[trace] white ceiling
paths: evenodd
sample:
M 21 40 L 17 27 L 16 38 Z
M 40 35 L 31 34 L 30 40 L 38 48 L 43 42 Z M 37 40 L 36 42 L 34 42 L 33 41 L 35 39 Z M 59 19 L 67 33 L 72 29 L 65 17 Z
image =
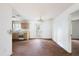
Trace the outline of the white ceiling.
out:
M 26 4 L 22 3 L 16 3 L 18 4 L 12 3 L 11 6 L 19 12 L 24 18 L 29 19 L 39 19 L 39 18 L 41 15 L 43 19 L 55 18 L 57 16 L 68 8 L 74 4 L 68 3 L 24 3 Z

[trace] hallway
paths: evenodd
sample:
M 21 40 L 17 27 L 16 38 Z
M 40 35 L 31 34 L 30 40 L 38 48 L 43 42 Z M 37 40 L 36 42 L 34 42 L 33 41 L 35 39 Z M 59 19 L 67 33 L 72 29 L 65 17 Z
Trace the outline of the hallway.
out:
M 68 53 L 59 46 L 54 42 L 52 40 L 48 40 L 42 39 L 43 40 L 39 39 L 32 39 L 30 40 L 26 41 L 28 40 L 24 41 L 17 41 L 13 42 L 13 56 L 62 56 L 69 55 L 69 53 Z

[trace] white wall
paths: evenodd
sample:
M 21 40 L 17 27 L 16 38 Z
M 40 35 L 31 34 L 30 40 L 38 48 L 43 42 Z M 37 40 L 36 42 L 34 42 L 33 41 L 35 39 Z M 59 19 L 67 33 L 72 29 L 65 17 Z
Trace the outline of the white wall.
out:
M 76 20 L 72 22 L 72 38 L 79 38 L 79 20 Z
M 46 38 L 51 39 L 52 37 L 52 25 L 51 27 L 52 23 L 51 25 L 51 20 L 47 20 L 43 22 L 41 26 L 41 38 Z
M 41 28 L 40 26 L 41 30 L 40 28 L 41 33 L 40 34 L 40 38 L 48 38 L 46 39 L 52 38 L 52 34 L 51 25 L 51 21 L 49 20 L 50 21 L 47 20 L 42 23 L 41 24 Z M 30 24 L 30 38 L 37 38 L 36 29 L 36 24 L 37 22 L 35 21 L 31 21 Z
M 52 36 L 53 40 L 63 48 L 68 52 L 71 53 L 72 52 L 71 47 L 71 25 L 72 27 L 71 22 L 70 14 L 75 11 L 78 10 L 79 10 L 79 4 L 75 4 L 66 10 L 53 20 L 52 24 L 53 23 L 52 27 L 53 25 L 52 30 L 53 28 Z
M 75 15 L 77 16 L 71 16 L 71 19 L 74 20 L 79 20 L 79 15 Z
M 11 9 L 8 4 L 0 4 L 0 56 L 7 56 L 12 54 L 12 39 L 10 34 L 8 33 L 11 27 Z
M 76 11 L 71 14 L 71 19 L 74 20 L 79 20 L 79 10 Z

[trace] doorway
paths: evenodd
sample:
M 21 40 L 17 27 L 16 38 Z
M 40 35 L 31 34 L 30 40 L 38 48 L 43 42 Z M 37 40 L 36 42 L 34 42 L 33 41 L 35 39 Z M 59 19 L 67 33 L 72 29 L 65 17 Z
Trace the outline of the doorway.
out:
M 76 11 L 71 14 L 72 26 L 72 36 L 71 34 L 72 41 L 71 39 L 72 43 L 72 55 L 79 55 L 79 10 Z

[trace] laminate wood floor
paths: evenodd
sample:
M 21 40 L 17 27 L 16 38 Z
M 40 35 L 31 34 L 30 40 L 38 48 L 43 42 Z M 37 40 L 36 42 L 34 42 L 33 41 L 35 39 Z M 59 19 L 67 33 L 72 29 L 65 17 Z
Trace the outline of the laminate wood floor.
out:
M 75 40 L 72 41 L 73 45 L 72 49 L 73 47 L 73 51 L 72 54 L 67 53 L 66 51 L 59 46 L 54 42 L 52 40 L 40 39 L 30 39 L 32 40 L 18 41 L 14 41 L 13 44 L 13 52 L 12 56 L 66 56 L 75 55 L 79 55 L 79 41 L 75 41 Z
M 79 56 L 79 40 L 74 40 L 76 39 L 72 40 L 72 56 Z

